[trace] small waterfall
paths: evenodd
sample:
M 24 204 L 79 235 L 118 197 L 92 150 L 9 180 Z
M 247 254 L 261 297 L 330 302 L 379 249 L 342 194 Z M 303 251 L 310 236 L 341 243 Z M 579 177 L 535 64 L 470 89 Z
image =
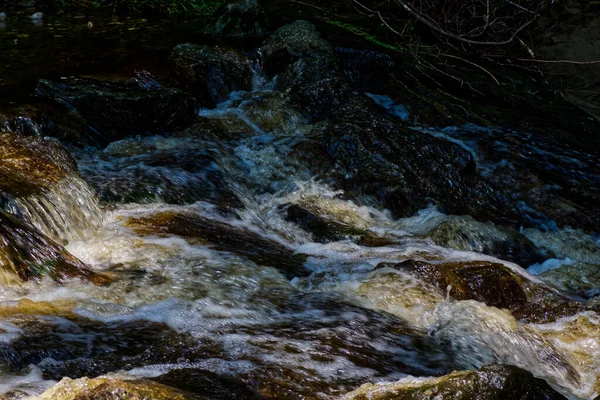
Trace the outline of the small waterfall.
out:
M 83 240 L 89 237 L 102 224 L 103 214 L 96 195 L 83 179 L 73 176 L 64 179 L 57 184 L 35 195 L 13 199 L 14 204 L 11 211 L 29 222 L 54 241 L 64 244 L 73 240 Z

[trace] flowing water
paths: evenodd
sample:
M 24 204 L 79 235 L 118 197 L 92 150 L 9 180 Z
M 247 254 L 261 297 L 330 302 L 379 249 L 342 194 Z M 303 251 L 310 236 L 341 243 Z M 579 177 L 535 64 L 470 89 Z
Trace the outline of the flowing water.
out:
M 187 133 L 126 138 L 103 148 L 68 146 L 82 174 L 38 196 L 15 200 L 11 207 L 54 240 L 67 244 L 66 249 L 93 269 L 116 277 L 110 286 L 97 286 L 74 278 L 60 285 L 50 279 L 0 288 L 0 363 L 2 370 L 0 393 L 38 395 L 63 377 L 95 376 L 116 371 L 128 377 L 155 377 L 172 370 L 202 369 L 241 379 L 264 394 L 280 398 L 330 398 L 342 395 L 367 382 L 391 381 L 412 376 L 439 376 L 454 370 L 479 368 L 494 363 L 511 364 L 530 371 L 570 398 L 592 399 L 600 387 L 600 318 L 588 310 L 548 323 L 519 322 L 508 312 L 473 300 L 453 301 L 447 292 L 390 265 L 408 260 L 443 262 L 493 261 L 539 285 L 544 283 L 518 266 L 484 254 L 476 245 L 458 250 L 437 245 L 426 234 L 444 221 L 478 224 L 468 216 L 447 216 L 431 206 L 411 218 L 393 219 L 388 211 L 373 207 L 368 198 L 349 200 L 310 170 L 295 149 L 312 138 L 312 128 L 301 115 L 286 108 L 257 110 L 256 103 L 273 97 L 274 89 L 257 67 L 253 91 L 232 93 L 228 101 L 198 112 L 205 119 L 222 121 L 234 134 L 218 137 Z M 530 272 L 542 275 L 565 266 L 599 265 L 599 239 L 575 230 L 558 230 L 547 215 L 535 227 L 523 231 L 529 239 L 552 250 L 555 258 L 532 266 Z M 324 243 L 285 218 L 285 206 L 292 204 L 308 206 L 323 216 L 368 233 L 375 244 L 348 239 Z M 422 133 L 448 137 L 473 152 L 485 176 L 519 167 L 487 157 L 472 141 L 484 128 L 466 127 L 436 131 L 414 125 Z M 382 96 L 370 95 L 402 121 L 411 121 L 410 106 L 395 105 Z M 486 235 L 502 235 L 492 223 L 475 225 Z M 592 281 L 585 289 L 592 304 L 598 289 Z M 562 280 L 566 289 L 578 284 Z

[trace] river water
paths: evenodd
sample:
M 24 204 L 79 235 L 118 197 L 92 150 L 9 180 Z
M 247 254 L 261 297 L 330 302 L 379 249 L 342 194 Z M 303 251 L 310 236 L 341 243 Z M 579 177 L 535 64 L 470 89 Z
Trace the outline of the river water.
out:
M 0 393 L 38 395 L 64 377 L 94 376 L 119 370 L 123 376 L 155 377 L 172 370 L 202 369 L 238 378 L 272 398 L 330 398 L 341 396 L 367 382 L 393 381 L 414 376 L 440 376 L 454 370 L 473 369 L 496 363 L 515 365 L 543 379 L 569 398 L 591 399 L 597 394 L 600 369 L 600 318 L 594 311 L 583 311 L 548 323 L 520 322 L 509 312 L 472 300 L 455 301 L 444 291 L 392 265 L 408 260 L 422 260 L 434 263 L 484 261 L 499 263 L 533 283 L 545 285 L 542 280 L 516 265 L 482 253 L 477 244 L 462 250 L 437 245 L 427 234 L 445 220 L 472 226 L 481 236 L 500 235 L 493 223 L 478 223 L 468 216 L 447 216 L 431 205 L 409 218 L 394 219 L 387 210 L 371 206 L 368 199 L 350 199 L 312 173 L 294 150 L 298 144 L 311 140 L 312 128 L 301 115 L 285 106 L 256 113 L 251 105 L 274 94 L 273 84 L 256 68 L 252 92 L 234 92 L 226 102 L 199 111 L 199 117 L 221 122 L 239 136 L 218 138 L 183 134 L 133 137 L 111 143 L 103 149 L 65 144 L 77 162 L 83 179 L 76 177 L 40 197 L 21 202 L 18 207 L 48 236 L 66 244 L 66 249 L 93 269 L 117 277 L 110 286 L 97 286 L 73 278 L 60 286 L 51 279 L 0 288 L 0 339 L 2 370 Z M 532 266 L 529 271 L 538 275 L 554 271 L 566 294 L 593 305 L 598 289 L 592 275 L 585 286 L 570 275 L 589 276 L 589 266 L 600 263 L 599 238 L 574 229 L 557 229 L 548 218 L 522 232 L 537 245 L 552 249 L 555 255 Z M 481 174 L 508 177 L 513 161 L 489 158 L 474 141 L 484 135 L 498 143 L 502 135 L 474 125 L 437 130 L 411 122 L 410 105 L 395 104 L 384 95 L 368 94 L 400 120 L 413 124 L 415 130 L 456 141 L 473 152 Z M 324 241 L 286 219 L 285 208 L 293 204 L 310 208 L 320 215 L 369 234 L 375 244 L 346 239 Z M 28 71 L 31 76 L 5 80 L 1 99 L 8 102 L 11 90 L 24 90 L 33 78 L 75 73 L 52 62 L 50 72 Z M 51 34 L 61 25 L 52 20 L 18 33 L 17 24 L 3 23 L 0 34 L 24 41 Z M 278 256 L 300 261 L 307 273 L 291 274 L 253 246 L 271 246 Z M 147 48 L 123 62 L 148 66 Z M 115 21 L 115 27 L 137 28 L 141 22 Z M 228 206 L 226 193 L 233 193 L 242 203 Z M 88 29 L 86 18 L 81 18 L 81 33 Z M 121 73 L 122 65 L 103 72 Z M 233 243 L 219 235 L 243 239 Z M 196 230 L 214 229 L 203 235 Z M 175 221 L 161 226 L 156 221 Z M 584 290 L 589 301 L 579 296 Z

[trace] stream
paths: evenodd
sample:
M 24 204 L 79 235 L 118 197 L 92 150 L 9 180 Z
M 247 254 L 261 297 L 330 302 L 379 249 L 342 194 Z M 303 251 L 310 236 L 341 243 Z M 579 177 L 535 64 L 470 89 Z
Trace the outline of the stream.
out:
M 379 119 L 365 131 L 394 135 L 399 125 L 412 142 L 402 146 L 444 151 L 452 159 L 417 191 L 409 177 L 429 174 L 427 160 L 396 169 L 391 179 L 381 171 L 382 165 L 399 166 L 407 155 L 394 156 L 395 144 L 380 136 L 372 144 L 389 150 L 368 153 L 379 163 L 371 167 L 356 149 L 369 146 L 366 139 L 355 146 L 345 132 L 364 126 L 346 118 L 354 109 L 316 118 L 322 103 L 294 101 L 295 82 L 288 70 L 269 70 L 269 49 L 260 42 L 240 45 L 249 70 L 247 87 L 205 94 L 170 77 L 170 52 L 178 43 L 195 42 L 232 46 L 193 33 L 188 25 L 132 19 L 49 16 L 38 22 L 11 15 L 0 23 L 0 132 L 14 132 L 61 145 L 76 162 L 75 169 L 40 190 L 0 186 L 3 221 L 30 227 L 104 279 L 101 283 L 84 275 L 58 279 L 42 274 L 15 284 L 12 275 L 3 272 L 0 293 L 0 398 L 68 398 L 69 390 L 47 393 L 63 378 L 108 376 L 122 381 L 148 379 L 208 398 L 268 398 L 279 399 L 380 398 L 359 393 L 362 384 L 419 384 L 455 371 L 476 370 L 493 364 L 516 366 L 551 386 L 553 395 L 574 399 L 594 399 L 600 391 L 600 235 L 592 217 L 576 226 L 600 183 L 597 151 L 571 148 L 524 131 L 471 124 L 437 127 L 423 122 L 412 105 L 398 102 L 388 93 L 349 91 L 350 103 Z M 144 103 L 130 113 L 143 113 L 140 131 L 122 134 L 131 118 L 126 100 L 111 109 L 106 100 L 126 96 L 112 86 L 61 79 L 70 75 L 163 95 L 177 85 L 202 100 L 193 106 L 193 121 L 157 126 L 152 103 Z M 472 207 L 460 208 L 463 191 L 451 182 L 447 201 L 435 198 L 455 161 Z M 321 65 L 302 53 L 293 68 L 308 68 L 299 76 L 308 77 Z M 43 240 L 38 253 L 25 245 L 35 262 L 50 256 Z M 68 171 L 65 159 L 53 156 L 44 161 Z M 511 195 L 496 201 L 497 192 L 481 185 L 509 190 Z M 87 92 L 101 98 L 88 112 Z M 400 175 L 411 187 L 386 183 Z M 35 176 L 45 184 L 54 170 Z M 0 177 L 8 176 L 6 164 L 1 164 Z M 17 157 L 3 149 L 5 161 Z M 111 111 L 120 119 L 106 122 Z M 508 211 L 503 208 L 509 201 L 516 205 Z

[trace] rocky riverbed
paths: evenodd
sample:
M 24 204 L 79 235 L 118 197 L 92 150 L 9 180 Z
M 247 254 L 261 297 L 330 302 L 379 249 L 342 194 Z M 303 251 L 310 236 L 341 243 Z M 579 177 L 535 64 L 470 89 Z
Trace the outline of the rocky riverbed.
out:
M 597 122 L 527 75 L 507 72 L 502 82 L 491 86 L 482 73 L 467 69 L 474 92 L 450 85 L 442 91 L 404 56 L 388 54 L 367 46 L 349 47 L 336 31 L 324 30 L 305 20 L 266 26 L 264 10 L 232 8 L 197 32 L 172 22 L 51 16 L 26 26 L 26 15 L 9 15 L 0 24 L 0 43 L 13 45 L 0 68 L 0 361 L 0 398 L 79 399 L 439 399 L 594 399 L 600 391 L 600 176 Z M 466 67 L 458 61 L 444 66 L 455 71 Z M 250 15 L 258 23 L 249 25 L 240 17 Z M 52 52 L 40 42 L 58 46 Z

